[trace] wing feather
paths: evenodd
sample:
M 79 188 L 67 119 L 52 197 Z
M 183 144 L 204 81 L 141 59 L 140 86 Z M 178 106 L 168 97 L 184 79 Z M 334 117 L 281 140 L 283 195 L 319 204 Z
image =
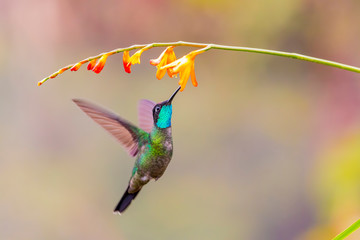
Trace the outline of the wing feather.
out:
M 138 108 L 138 116 L 139 124 L 140 128 L 144 130 L 146 132 L 150 133 L 154 125 L 153 114 L 153 109 L 156 104 L 155 102 L 149 100 L 143 99 L 139 101 Z
M 139 129 L 137 127 L 123 119 L 118 116 L 110 111 L 83 100 L 77 99 L 72 99 L 80 108 L 82 110 L 92 119 L 106 130 L 118 140 L 124 147 L 128 152 L 130 156 L 134 156 L 138 153 L 139 137 Z

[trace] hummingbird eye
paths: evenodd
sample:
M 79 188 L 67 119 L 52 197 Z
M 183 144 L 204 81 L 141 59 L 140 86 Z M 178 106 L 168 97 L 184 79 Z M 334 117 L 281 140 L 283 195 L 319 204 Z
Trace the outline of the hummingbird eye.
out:
M 160 112 L 160 106 L 156 106 L 155 109 L 156 114 L 157 113 Z

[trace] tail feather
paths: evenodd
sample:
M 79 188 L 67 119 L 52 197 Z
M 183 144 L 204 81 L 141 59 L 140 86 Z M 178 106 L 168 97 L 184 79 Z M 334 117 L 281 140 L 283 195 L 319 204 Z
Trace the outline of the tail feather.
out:
M 130 193 L 128 192 L 129 188 L 129 185 L 127 189 L 125 192 L 122 197 L 120 201 L 114 210 L 114 213 L 117 213 L 122 214 L 127 208 L 136 197 L 140 190 L 139 191 L 134 193 Z

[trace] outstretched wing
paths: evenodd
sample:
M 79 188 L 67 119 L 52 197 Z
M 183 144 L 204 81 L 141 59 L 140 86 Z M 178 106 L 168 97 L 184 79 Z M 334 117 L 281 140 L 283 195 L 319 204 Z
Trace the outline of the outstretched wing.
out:
M 149 133 L 150 133 L 154 125 L 153 114 L 153 109 L 156 104 L 155 102 L 149 100 L 143 99 L 139 101 L 138 108 L 138 116 L 139 124 L 140 128 Z
M 139 136 L 144 132 L 132 124 L 121 118 L 115 114 L 107 110 L 86 101 L 77 99 L 72 99 L 85 113 L 106 130 L 118 140 L 125 148 L 128 152 L 130 156 L 134 156 L 138 153 L 139 143 Z

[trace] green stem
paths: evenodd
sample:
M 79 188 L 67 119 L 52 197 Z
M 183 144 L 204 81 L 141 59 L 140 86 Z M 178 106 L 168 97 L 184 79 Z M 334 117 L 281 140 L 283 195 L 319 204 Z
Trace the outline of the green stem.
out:
M 342 240 L 344 239 L 352 233 L 359 228 L 360 228 L 360 219 L 358 220 L 345 230 L 334 238 L 331 240 Z
M 272 55 L 285 57 L 308 61 L 330 66 L 340 68 L 346 70 L 355 72 L 360 73 L 360 68 L 349 65 L 344 64 L 319 58 L 317 58 L 300 54 L 296 53 L 292 53 L 280 51 L 271 50 L 255 48 L 239 47 L 232 47 L 217 45 L 213 45 L 213 49 L 229 50 L 236 51 L 259 53 Z
M 98 59 L 105 54 L 111 55 L 126 51 L 129 51 L 137 49 L 146 48 L 146 50 L 156 47 L 181 46 L 186 46 L 190 47 L 203 48 L 199 51 L 207 51 L 211 49 L 248 52 L 265 54 L 278 56 L 291 58 L 317 63 L 334 67 L 342 69 L 349 71 L 360 73 L 360 68 L 353 66 L 341 63 L 313 57 L 300 54 L 296 53 L 292 53 L 280 51 L 271 50 L 256 48 L 245 47 L 229 46 L 214 44 L 195 43 L 191 42 L 177 41 L 179 42 L 157 43 L 145 44 L 137 45 L 133 45 L 129 47 L 116 49 L 109 52 L 100 54 L 96 56 L 90 57 L 79 62 L 86 63 L 92 61 L 90 60 Z M 51 75 L 38 82 L 38 85 L 40 85 L 49 79 L 55 77 L 59 74 L 63 72 L 59 70 Z M 60 70 L 67 70 L 76 64 L 72 64 Z

